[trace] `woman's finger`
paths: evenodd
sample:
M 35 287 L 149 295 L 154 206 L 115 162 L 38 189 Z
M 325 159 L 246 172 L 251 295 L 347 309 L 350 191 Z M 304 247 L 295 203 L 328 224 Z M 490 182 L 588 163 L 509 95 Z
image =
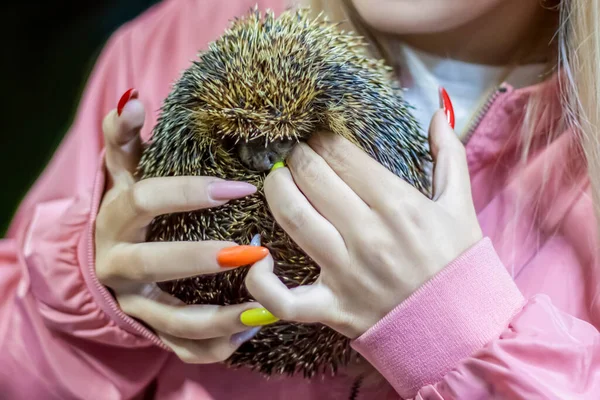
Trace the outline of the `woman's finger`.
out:
M 424 197 L 421 193 L 406 182 L 398 177 L 359 148 L 341 136 L 328 133 L 323 133 L 312 136 L 308 143 L 315 152 L 321 156 L 338 176 L 369 206 L 376 209 L 387 208 L 390 202 L 395 204 L 400 199 L 407 200 L 413 197 L 418 198 Z M 394 192 L 394 196 L 389 195 Z
M 331 168 L 324 159 L 305 143 L 296 145 L 288 160 L 288 165 L 295 183 L 313 207 L 334 226 L 343 236 L 343 232 L 350 230 L 358 225 L 364 224 L 371 212 L 370 208 Z
M 334 304 L 334 297 L 328 288 L 319 284 L 319 280 L 315 284 L 288 289 L 273 272 L 273 257 L 268 256 L 251 267 L 246 277 L 245 284 L 250 294 L 265 308 L 279 319 L 308 323 L 328 321 Z
M 434 162 L 433 185 L 433 199 L 436 201 L 449 202 L 451 206 L 457 206 L 470 199 L 471 193 L 468 166 L 464 147 L 448 123 L 447 118 L 443 110 L 439 110 L 434 115 L 431 122 L 429 132 L 430 147 Z
M 229 306 L 207 305 L 185 305 L 168 294 L 156 289 L 161 293 L 155 292 L 154 294 L 142 293 L 123 294 L 117 297 L 121 308 L 126 314 L 143 321 L 154 330 L 167 334 L 174 337 L 197 340 L 229 336 L 249 329 L 240 320 L 241 313 L 248 309 L 260 307 L 257 303 L 247 303 Z
M 171 348 L 178 357 L 184 362 L 188 364 L 210 364 L 223 362 L 229 358 L 237 349 L 240 345 L 228 337 L 222 337 L 204 340 L 193 340 L 185 339 L 159 332 L 158 336 L 167 346 Z
M 140 133 L 145 117 L 144 105 L 137 99 L 138 95 L 136 90 L 129 90 L 123 96 L 119 103 L 120 108 L 112 110 L 105 118 L 103 122 L 103 129 L 105 140 L 106 151 L 105 156 L 107 169 L 109 173 L 109 187 L 115 184 L 130 184 L 138 164 L 142 150 Z
M 294 182 L 289 170 L 285 168 L 280 168 L 270 173 L 265 181 L 264 190 L 271 212 L 278 223 L 295 242 L 314 260 L 321 266 L 329 266 L 336 257 L 343 257 L 346 252 L 344 240 L 336 228 L 325 218 L 319 214 L 300 191 Z
M 102 265 L 97 268 L 98 279 L 105 284 L 110 284 L 111 281 L 124 279 L 128 281 L 152 283 L 186 278 L 199 275 L 218 273 L 234 268 L 252 264 L 268 255 L 268 251 L 265 247 L 239 246 L 232 242 L 216 241 L 202 241 L 200 242 L 174 242 L 124 243 L 114 247 L 107 258 L 106 266 Z
M 145 228 L 155 217 L 165 214 L 192 211 L 220 206 L 233 199 L 244 197 L 254 193 L 257 189 L 252 185 L 244 182 L 226 181 L 211 177 L 193 176 L 179 176 L 175 177 L 163 177 L 147 179 L 137 182 L 128 189 L 120 192 L 106 207 L 111 207 L 105 214 L 106 221 L 100 222 L 108 224 L 113 232 L 119 232 L 121 240 L 137 240 L 139 236 L 139 230 Z

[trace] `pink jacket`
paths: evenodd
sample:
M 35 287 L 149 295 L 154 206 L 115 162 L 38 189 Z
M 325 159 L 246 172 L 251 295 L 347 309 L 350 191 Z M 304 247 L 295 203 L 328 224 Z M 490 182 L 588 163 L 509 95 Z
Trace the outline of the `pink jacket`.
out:
M 600 399 L 600 292 L 594 215 L 583 158 L 573 135 L 568 131 L 548 145 L 544 135 L 559 114 L 556 78 L 538 86 L 500 92 L 466 146 L 472 180 L 473 196 L 481 225 L 487 238 L 468 250 L 356 341 L 352 345 L 381 372 L 389 384 L 364 384 L 355 399 L 413 398 L 422 399 Z M 121 312 L 108 291 L 99 284 L 94 274 L 94 222 L 104 187 L 101 120 L 127 88 L 136 86 L 149 111 L 143 134 L 147 140 L 169 86 L 201 48 L 221 34 L 231 17 L 247 12 L 255 0 L 167 0 L 120 29 L 108 43 L 86 88 L 75 123 L 49 165 L 23 202 L 5 239 L 0 244 L 0 397 L 4 399 L 140 399 L 152 392 L 160 400 L 245 399 L 350 399 L 353 379 L 345 374 L 307 382 L 301 378 L 273 378 L 269 380 L 246 370 L 230 370 L 221 365 L 185 365 L 147 329 Z M 524 169 L 515 167 L 519 157 L 518 130 L 528 96 L 539 90 L 549 90 L 548 113 L 535 133 L 534 156 Z M 280 1 L 261 0 L 258 5 L 281 11 Z M 569 175 L 559 174 L 568 167 Z

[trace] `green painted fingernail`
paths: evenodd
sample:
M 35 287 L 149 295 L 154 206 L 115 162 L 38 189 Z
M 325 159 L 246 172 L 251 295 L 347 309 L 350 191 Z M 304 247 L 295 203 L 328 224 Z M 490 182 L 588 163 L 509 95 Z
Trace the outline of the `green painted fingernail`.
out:
M 277 162 L 272 166 L 271 171 L 273 171 L 277 169 L 285 167 L 285 165 L 283 161 L 278 161 L 280 162 Z

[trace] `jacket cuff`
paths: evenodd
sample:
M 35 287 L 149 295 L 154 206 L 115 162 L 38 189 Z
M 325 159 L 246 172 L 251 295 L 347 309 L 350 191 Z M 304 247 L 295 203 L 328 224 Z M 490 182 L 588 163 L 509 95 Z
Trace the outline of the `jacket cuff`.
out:
M 380 372 L 403 398 L 413 397 L 421 387 L 438 382 L 463 359 L 469 356 L 500 335 L 512 319 L 523 307 L 525 300 L 496 253 L 489 238 L 484 238 L 452 262 L 360 337 L 353 341 L 352 346 Z
M 88 223 L 84 233 L 81 237 L 78 247 L 78 256 L 81 267 L 82 274 L 90 292 L 94 298 L 95 301 L 102 310 L 117 326 L 123 330 L 125 335 L 131 335 L 136 338 L 135 342 L 145 342 L 149 345 L 155 345 L 166 350 L 170 350 L 154 333 L 141 323 L 124 313 L 120 308 L 116 300 L 108 289 L 98 281 L 95 271 L 95 224 L 100 205 L 105 189 L 106 181 L 105 158 L 104 149 L 101 154 L 98 169 L 94 183 L 93 191 Z

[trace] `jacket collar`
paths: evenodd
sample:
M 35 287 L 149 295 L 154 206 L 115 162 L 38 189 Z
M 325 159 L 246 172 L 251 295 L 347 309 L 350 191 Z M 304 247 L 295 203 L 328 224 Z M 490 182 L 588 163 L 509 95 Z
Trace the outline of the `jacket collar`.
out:
M 547 143 L 552 133 L 565 131 L 565 127 L 561 126 L 563 119 L 563 113 L 560 96 L 560 73 L 555 73 L 547 79 L 537 84 L 522 88 L 516 89 L 506 83 L 502 85 L 493 102 L 468 140 L 465 145 L 470 168 L 476 168 L 484 162 L 497 157 L 501 151 L 516 151 L 522 142 L 524 133 L 522 129 L 527 117 L 528 102 L 540 100 L 535 119 L 530 121 L 535 130 L 531 134 L 535 148 L 538 144 Z

